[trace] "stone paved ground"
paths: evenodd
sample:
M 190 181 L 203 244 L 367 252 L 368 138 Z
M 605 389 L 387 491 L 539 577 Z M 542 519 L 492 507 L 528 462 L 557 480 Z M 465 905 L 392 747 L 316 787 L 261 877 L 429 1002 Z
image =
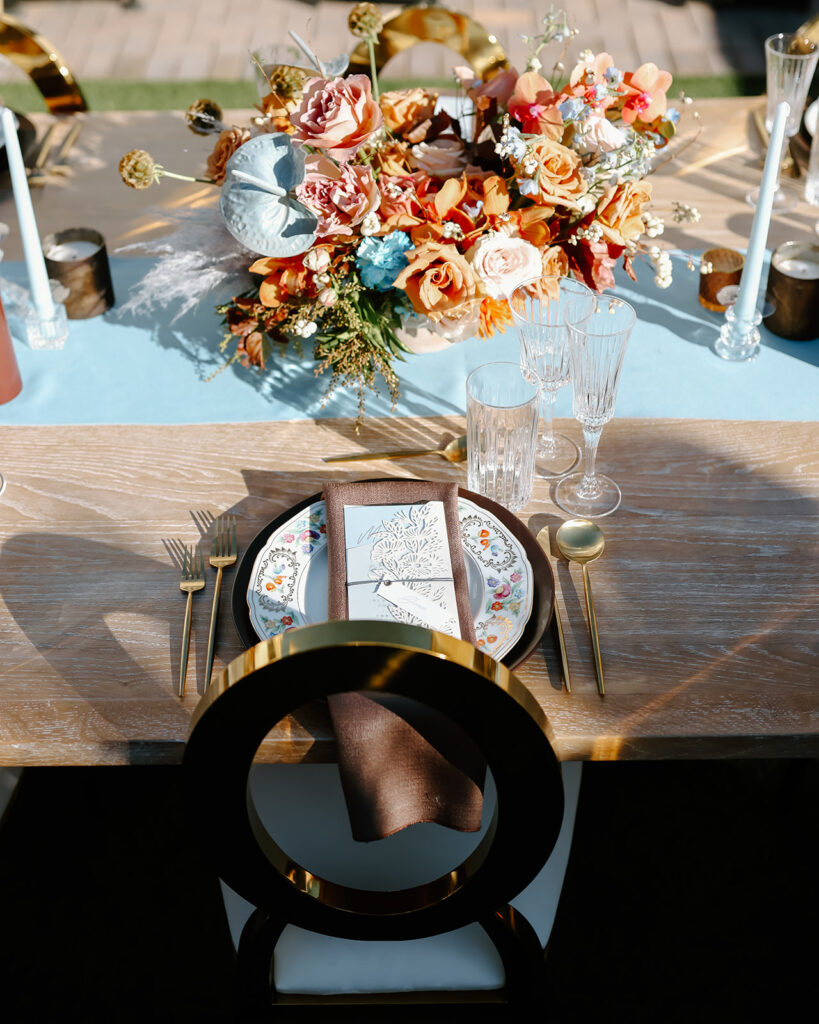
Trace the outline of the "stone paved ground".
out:
M 352 3 L 322 0 L 136 0 L 131 7 L 114 0 L 7 0 L 6 11 L 41 33 L 59 49 L 80 82 L 86 79 L 184 80 L 198 78 L 241 79 L 253 76 L 249 53 L 286 38 L 290 27 L 309 37 L 318 53 L 326 57 L 352 46 L 345 22 Z M 794 30 L 819 0 L 807 0 L 801 9 L 784 9 L 781 4 L 769 8 L 728 6 L 716 11 L 700 0 L 669 4 L 663 0 L 566 0 L 565 4 L 581 33 L 578 49 L 609 50 L 621 68 L 632 68 L 649 59 L 678 75 L 722 74 L 733 70 L 756 74 L 764 70 L 762 41 L 773 32 Z M 532 32 L 548 4 L 531 0 L 452 0 L 453 8 L 470 14 L 498 38 L 515 66 L 521 69 L 527 53 L 519 35 Z M 427 43 L 392 61 L 388 73 L 398 76 L 446 77 L 456 60 L 441 47 Z M 0 58 L 0 79 L 18 78 L 22 73 Z M 801 0 L 790 0 L 794 8 Z

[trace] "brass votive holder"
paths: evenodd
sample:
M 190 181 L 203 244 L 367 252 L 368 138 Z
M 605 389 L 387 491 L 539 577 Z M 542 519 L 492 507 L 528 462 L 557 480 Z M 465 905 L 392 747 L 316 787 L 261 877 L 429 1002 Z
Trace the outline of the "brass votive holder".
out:
M 729 304 L 720 301 L 722 289 L 731 286 L 735 287 L 739 284 L 744 264 L 744 255 L 734 250 L 723 248 L 713 248 L 702 254 L 702 264 L 711 264 L 710 272 L 700 274 L 699 291 L 699 301 L 704 307 L 713 312 L 725 312 Z
M 70 228 L 50 234 L 43 242 L 43 251 L 49 279 L 55 280 L 69 290 L 65 302 L 66 314 L 69 319 L 87 319 L 101 314 L 113 306 L 115 300 L 105 242 L 101 234 L 93 229 L 83 228 Z
M 775 304 L 775 309 L 764 321 L 766 327 L 779 336 L 790 340 L 803 341 L 819 338 L 819 243 L 792 241 L 779 246 L 772 255 L 768 281 L 768 291 Z

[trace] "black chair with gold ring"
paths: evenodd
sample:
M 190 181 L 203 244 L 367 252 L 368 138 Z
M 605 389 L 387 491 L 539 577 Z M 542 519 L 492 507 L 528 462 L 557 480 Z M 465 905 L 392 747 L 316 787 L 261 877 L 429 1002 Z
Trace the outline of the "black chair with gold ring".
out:
M 579 763 L 561 767 L 550 744 L 548 721 L 532 695 L 511 672 L 467 643 L 420 627 L 380 622 L 333 622 L 301 628 L 257 645 L 235 660 L 203 696 L 195 714 L 184 760 L 186 799 L 200 848 L 223 880 L 232 930 L 246 920 L 238 946 L 242 1010 L 248 1019 L 263 1019 L 273 1005 L 408 1001 L 451 1005 L 453 1000 L 531 1003 L 541 992 L 543 959 L 568 858 L 579 784 Z M 417 701 L 453 720 L 482 750 L 497 795 L 485 794 L 485 824 L 477 837 L 419 824 L 376 844 L 355 844 L 338 828 L 340 792 L 334 765 L 253 765 L 254 756 L 271 727 L 306 702 L 351 690 L 395 694 Z M 393 862 L 388 870 L 374 862 L 372 848 L 384 845 Z M 529 921 L 514 904 L 525 894 L 540 920 Z

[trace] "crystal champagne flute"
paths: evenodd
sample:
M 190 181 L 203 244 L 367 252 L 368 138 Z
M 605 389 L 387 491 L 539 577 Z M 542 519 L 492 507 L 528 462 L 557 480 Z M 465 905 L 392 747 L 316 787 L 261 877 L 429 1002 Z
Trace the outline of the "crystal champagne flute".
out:
M 555 501 L 560 507 L 572 514 L 588 518 L 608 515 L 619 506 L 621 498 L 620 488 L 612 479 L 596 473 L 596 453 L 603 427 L 613 416 L 615 399 L 627 343 L 636 319 L 635 311 L 627 302 L 615 297 L 597 296 L 593 311 L 583 319 L 571 312 L 569 318 L 571 375 L 573 390 L 573 413 L 582 425 L 585 444 L 584 466 L 582 471 L 563 478 L 556 486 Z
M 543 426 L 537 449 L 536 474 L 541 477 L 557 477 L 569 472 L 577 463 L 579 456 L 578 446 L 565 435 L 555 433 L 553 427 L 553 410 L 558 390 L 569 382 L 569 358 L 568 313 L 571 307 L 575 316 L 584 316 L 591 312 L 595 300 L 593 292 L 580 282 L 568 277 L 540 279 L 540 287 L 535 290 L 532 282 L 520 286 L 510 295 L 509 300 L 519 338 L 521 368 L 525 376 L 540 388 Z
M 767 131 L 771 132 L 777 107 L 783 101 L 787 101 L 790 107 L 790 113 L 786 124 L 783 150 L 779 160 L 779 165 L 791 138 L 798 132 L 809 89 L 819 57 L 819 48 L 808 40 L 789 34 L 779 33 L 765 40 L 767 105 L 765 122 Z M 773 206 L 775 212 L 787 211 L 795 205 L 795 201 L 778 184 Z M 759 197 L 759 187 L 746 194 L 746 201 L 756 207 Z

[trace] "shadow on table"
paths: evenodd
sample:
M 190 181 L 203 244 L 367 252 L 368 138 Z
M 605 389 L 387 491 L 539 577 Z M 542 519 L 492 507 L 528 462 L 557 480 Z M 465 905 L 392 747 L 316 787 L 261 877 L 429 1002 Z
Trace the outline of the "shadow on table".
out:
M 676 340 L 712 349 L 724 321 L 724 315 L 710 312 L 700 305 L 696 297 L 699 286 L 699 251 L 694 256 L 694 270 L 688 269 L 686 253 L 674 252 L 672 256 L 673 278 L 671 286 L 666 290 L 637 291 L 618 273 L 618 285 L 625 285 L 628 301 L 633 305 L 639 324 L 654 324 L 667 330 Z M 789 341 L 774 334 L 763 326 L 760 328 L 763 350 L 769 348 L 814 366 L 819 365 L 819 339 L 806 342 Z M 641 267 L 638 272 L 641 281 L 648 276 L 651 268 Z M 767 281 L 768 263 L 766 259 L 762 274 L 763 285 Z
M 220 373 L 230 373 L 249 389 L 276 404 L 274 418 L 322 418 L 326 416 L 358 416 L 359 398 L 353 389 L 341 388 L 330 398 L 327 394 L 332 379 L 329 372 L 315 376 L 319 364 L 312 358 L 312 344 L 304 342 L 304 355 L 300 356 L 291 348 L 278 347 L 270 357 L 264 370 L 228 361 L 235 347 L 232 342 L 224 354 L 219 347 L 225 331 L 215 306 L 249 287 L 249 279 L 223 282 L 212 296 L 180 315 L 178 305 L 141 304 L 135 309 L 127 308 L 132 295 L 153 267 L 154 261 L 141 258 L 111 260 L 118 305 L 104 315 L 105 322 L 140 330 L 164 350 L 177 352 L 193 364 L 200 379 L 204 381 Z M 402 414 L 410 416 L 444 415 L 461 411 L 457 406 L 403 376 L 400 387 Z M 377 393 L 365 391 L 368 416 L 384 416 L 392 414 L 392 400 L 384 383 L 380 379 Z

